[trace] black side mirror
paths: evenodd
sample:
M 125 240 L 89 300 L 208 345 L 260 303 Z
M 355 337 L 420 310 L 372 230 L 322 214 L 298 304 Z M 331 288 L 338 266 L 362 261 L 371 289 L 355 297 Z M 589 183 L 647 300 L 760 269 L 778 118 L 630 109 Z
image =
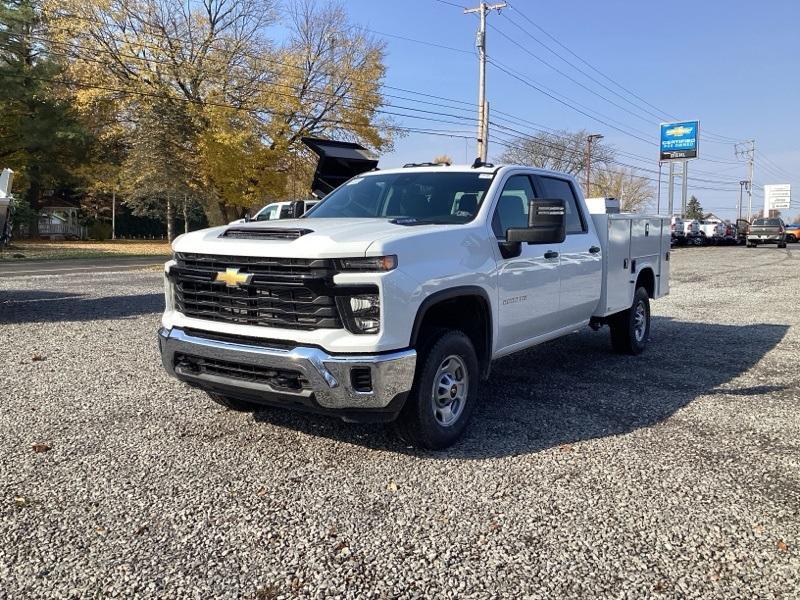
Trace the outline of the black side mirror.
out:
M 511 228 L 507 230 L 506 241 L 510 243 L 547 244 L 564 242 L 566 235 L 566 212 L 564 199 L 531 199 L 529 205 L 529 228 Z
M 305 201 L 292 201 L 290 204 L 290 218 L 299 218 L 304 214 L 305 210 Z
M 250 212 L 247 212 L 244 216 L 244 220 L 245 222 L 249 222 L 253 220 L 252 219 Z

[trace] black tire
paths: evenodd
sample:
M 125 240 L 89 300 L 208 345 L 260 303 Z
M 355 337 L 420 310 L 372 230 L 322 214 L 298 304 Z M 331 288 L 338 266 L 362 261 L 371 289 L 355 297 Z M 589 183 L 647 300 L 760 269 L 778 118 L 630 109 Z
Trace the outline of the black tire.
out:
M 257 404 L 212 392 L 206 392 L 211 399 L 218 404 L 230 410 L 241 412 L 254 412 L 261 407 Z
M 449 447 L 459 439 L 465 430 L 477 402 L 477 392 L 480 376 L 478 360 L 473 344 L 462 331 L 445 330 L 427 338 L 427 342 L 418 349 L 417 367 L 413 385 L 402 411 L 394 425 L 397 433 L 405 442 L 415 447 L 433 450 L 439 450 Z M 448 414 L 453 420 L 448 423 Z M 437 401 L 437 389 L 440 393 Z
M 650 332 L 650 312 L 649 295 L 643 286 L 636 290 L 631 307 L 625 311 L 613 316 L 609 323 L 610 327 L 612 348 L 619 353 L 633 355 L 641 354 L 646 347 Z
M 784 243 L 779 243 L 778 246 L 779 249 L 784 249 L 788 246 L 787 245 L 784 241 Z
M 791 234 L 786 236 L 786 242 L 795 243 L 797 242 L 797 238 L 793 235 L 792 236 Z

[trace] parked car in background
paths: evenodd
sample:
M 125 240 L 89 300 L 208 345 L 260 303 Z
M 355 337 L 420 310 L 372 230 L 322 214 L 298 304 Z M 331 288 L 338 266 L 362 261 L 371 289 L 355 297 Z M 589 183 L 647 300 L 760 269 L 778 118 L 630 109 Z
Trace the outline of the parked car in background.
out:
M 759 218 L 753 220 L 747 239 L 747 247 L 755 247 L 759 244 L 777 244 L 779 248 L 786 248 L 785 229 L 783 222 L 780 218 Z
M 267 205 L 257 212 L 254 216 L 240 219 L 231 222 L 230 225 L 239 224 L 251 221 L 269 221 L 274 220 L 300 217 L 319 201 L 318 200 L 286 201 L 274 202 Z M 295 209 L 296 205 L 300 209 L 298 215 Z M 302 206 L 298 205 L 302 202 Z
M 699 228 L 700 234 L 704 239 L 705 243 L 710 244 L 719 244 L 724 242 L 726 233 L 726 225 L 720 221 L 701 220 L 699 223 Z
M 800 241 L 800 223 L 796 224 L 785 225 L 785 238 L 786 242 L 796 243 L 796 242 Z
M 671 245 L 682 245 L 686 243 L 686 236 L 684 228 L 684 220 L 674 215 L 671 219 Z
M 701 232 L 699 220 L 693 219 L 686 219 L 684 222 L 684 230 L 687 244 L 698 245 L 703 245 L 705 241 L 705 236 Z
M 736 224 L 736 243 L 742 245 L 746 243 L 748 234 L 750 229 L 750 224 L 748 220 L 742 219 L 737 219 Z

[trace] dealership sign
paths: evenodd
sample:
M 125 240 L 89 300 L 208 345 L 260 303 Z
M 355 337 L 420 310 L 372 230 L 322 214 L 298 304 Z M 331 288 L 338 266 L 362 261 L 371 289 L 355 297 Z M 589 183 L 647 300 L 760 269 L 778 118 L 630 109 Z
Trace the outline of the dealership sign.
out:
M 791 204 L 791 188 L 790 184 L 776 184 L 774 185 L 764 185 L 765 206 L 767 210 L 773 210 L 789 209 Z
M 698 157 L 698 143 L 699 121 L 683 121 L 685 122 L 662 123 L 660 131 L 660 161 L 681 160 L 686 160 Z

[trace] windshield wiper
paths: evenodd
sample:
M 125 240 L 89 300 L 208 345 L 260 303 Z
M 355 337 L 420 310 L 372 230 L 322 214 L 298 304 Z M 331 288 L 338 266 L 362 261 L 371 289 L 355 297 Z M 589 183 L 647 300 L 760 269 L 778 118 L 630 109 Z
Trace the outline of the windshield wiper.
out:
M 408 226 L 412 226 L 432 224 L 460 224 L 448 221 L 424 219 L 418 219 L 414 217 L 397 217 L 399 218 L 391 219 L 389 222 L 393 224 Z

